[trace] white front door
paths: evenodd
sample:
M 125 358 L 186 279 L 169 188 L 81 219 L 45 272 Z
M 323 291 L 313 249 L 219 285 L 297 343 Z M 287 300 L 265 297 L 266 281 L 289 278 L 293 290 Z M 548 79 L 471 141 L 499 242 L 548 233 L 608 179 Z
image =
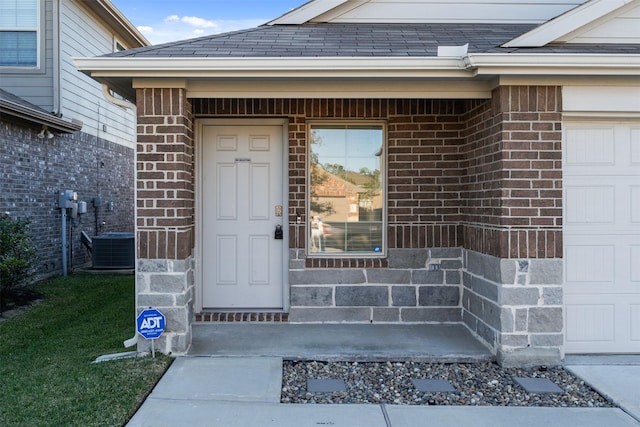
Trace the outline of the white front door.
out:
M 283 240 L 275 239 L 276 226 L 286 227 L 287 213 L 283 192 L 283 177 L 287 171 L 283 164 L 283 127 L 279 125 L 245 124 L 217 124 L 213 122 L 205 122 L 199 127 L 201 154 L 200 163 L 201 189 L 201 251 L 202 309 L 283 309 L 283 262 L 286 245 L 286 232 Z
M 565 323 L 565 349 L 567 353 L 617 353 L 640 352 L 640 122 L 585 122 L 575 121 L 564 124 L 564 157 L 563 170 L 564 192 Z

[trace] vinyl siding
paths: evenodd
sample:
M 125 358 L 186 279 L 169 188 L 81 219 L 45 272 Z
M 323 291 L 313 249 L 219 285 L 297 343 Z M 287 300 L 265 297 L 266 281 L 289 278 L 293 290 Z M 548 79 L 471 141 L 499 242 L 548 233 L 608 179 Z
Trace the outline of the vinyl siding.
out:
M 357 22 L 365 23 L 370 22 L 405 23 L 415 22 L 468 23 L 472 22 L 493 23 L 542 23 L 571 9 L 585 2 L 585 0 L 552 0 L 524 1 L 495 0 L 491 2 L 484 0 L 451 1 L 443 0 L 406 0 L 402 1 L 386 0 L 371 0 L 367 2 L 361 1 L 354 8 L 354 3 L 350 2 L 316 18 L 313 22 L 334 22 L 338 23 Z
M 636 44 L 640 43 L 640 4 L 630 4 L 623 10 L 613 16 L 597 20 L 592 24 L 571 33 L 559 40 L 571 43 L 598 44 Z
M 135 147 L 135 116 L 133 112 L 112 104 L 103 98 L 101 85 L 75 69 L 71 61 L 72 57 L 92 57 L 113 52 L 114 34 L 87 9 L 75 0 L 66 0 L 61 7 L 61 52 L 62 62 L 61 66 L 62 110 L 65 118 L 83 121 L 83 132 L 130 147 Z

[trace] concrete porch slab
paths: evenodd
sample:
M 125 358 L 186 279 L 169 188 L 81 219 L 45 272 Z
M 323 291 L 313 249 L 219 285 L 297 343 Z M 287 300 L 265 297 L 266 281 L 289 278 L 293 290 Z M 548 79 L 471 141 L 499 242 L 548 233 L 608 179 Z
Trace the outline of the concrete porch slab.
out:
M 187 354 L 191 356 L 280 357 L 286 360 L 353 361 L 391 361 L 395 360 L 441 362 L 474 362 L 494 359 L 492 353 L 476 340 L 464 326 L 456 324 L 438 325 L 413 324 L 409 325 L 385 324 L 266 324 L 249 323 L 210 324 L 193 324 L 192 329 L 192 345 Z

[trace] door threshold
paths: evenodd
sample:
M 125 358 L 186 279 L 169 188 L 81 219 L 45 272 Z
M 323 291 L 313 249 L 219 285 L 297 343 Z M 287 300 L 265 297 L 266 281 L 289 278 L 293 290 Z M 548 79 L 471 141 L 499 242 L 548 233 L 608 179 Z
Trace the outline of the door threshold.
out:
M 288 317 L 288 313 L 278 312 L 228 312 L 211 312 L 195 313 L 195 321 L 207 323 L 214 322 L 250 322 L 273 323 L 287 323 L 289 319 Z

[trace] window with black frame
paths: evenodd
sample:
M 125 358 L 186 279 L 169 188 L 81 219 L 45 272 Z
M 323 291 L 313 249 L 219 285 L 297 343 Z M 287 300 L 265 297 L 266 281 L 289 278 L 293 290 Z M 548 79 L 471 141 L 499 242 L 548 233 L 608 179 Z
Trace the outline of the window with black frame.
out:
M 384 256 L 385 252 L 384 221 L 385 215 L 384 138 L 385 130 L 384 125 L 379 123 L 363 124 L 339 124 L 318 123 L 309 125 L 309 217 L 310 221 L 309 228 L 308 251 L 310 255 Z

